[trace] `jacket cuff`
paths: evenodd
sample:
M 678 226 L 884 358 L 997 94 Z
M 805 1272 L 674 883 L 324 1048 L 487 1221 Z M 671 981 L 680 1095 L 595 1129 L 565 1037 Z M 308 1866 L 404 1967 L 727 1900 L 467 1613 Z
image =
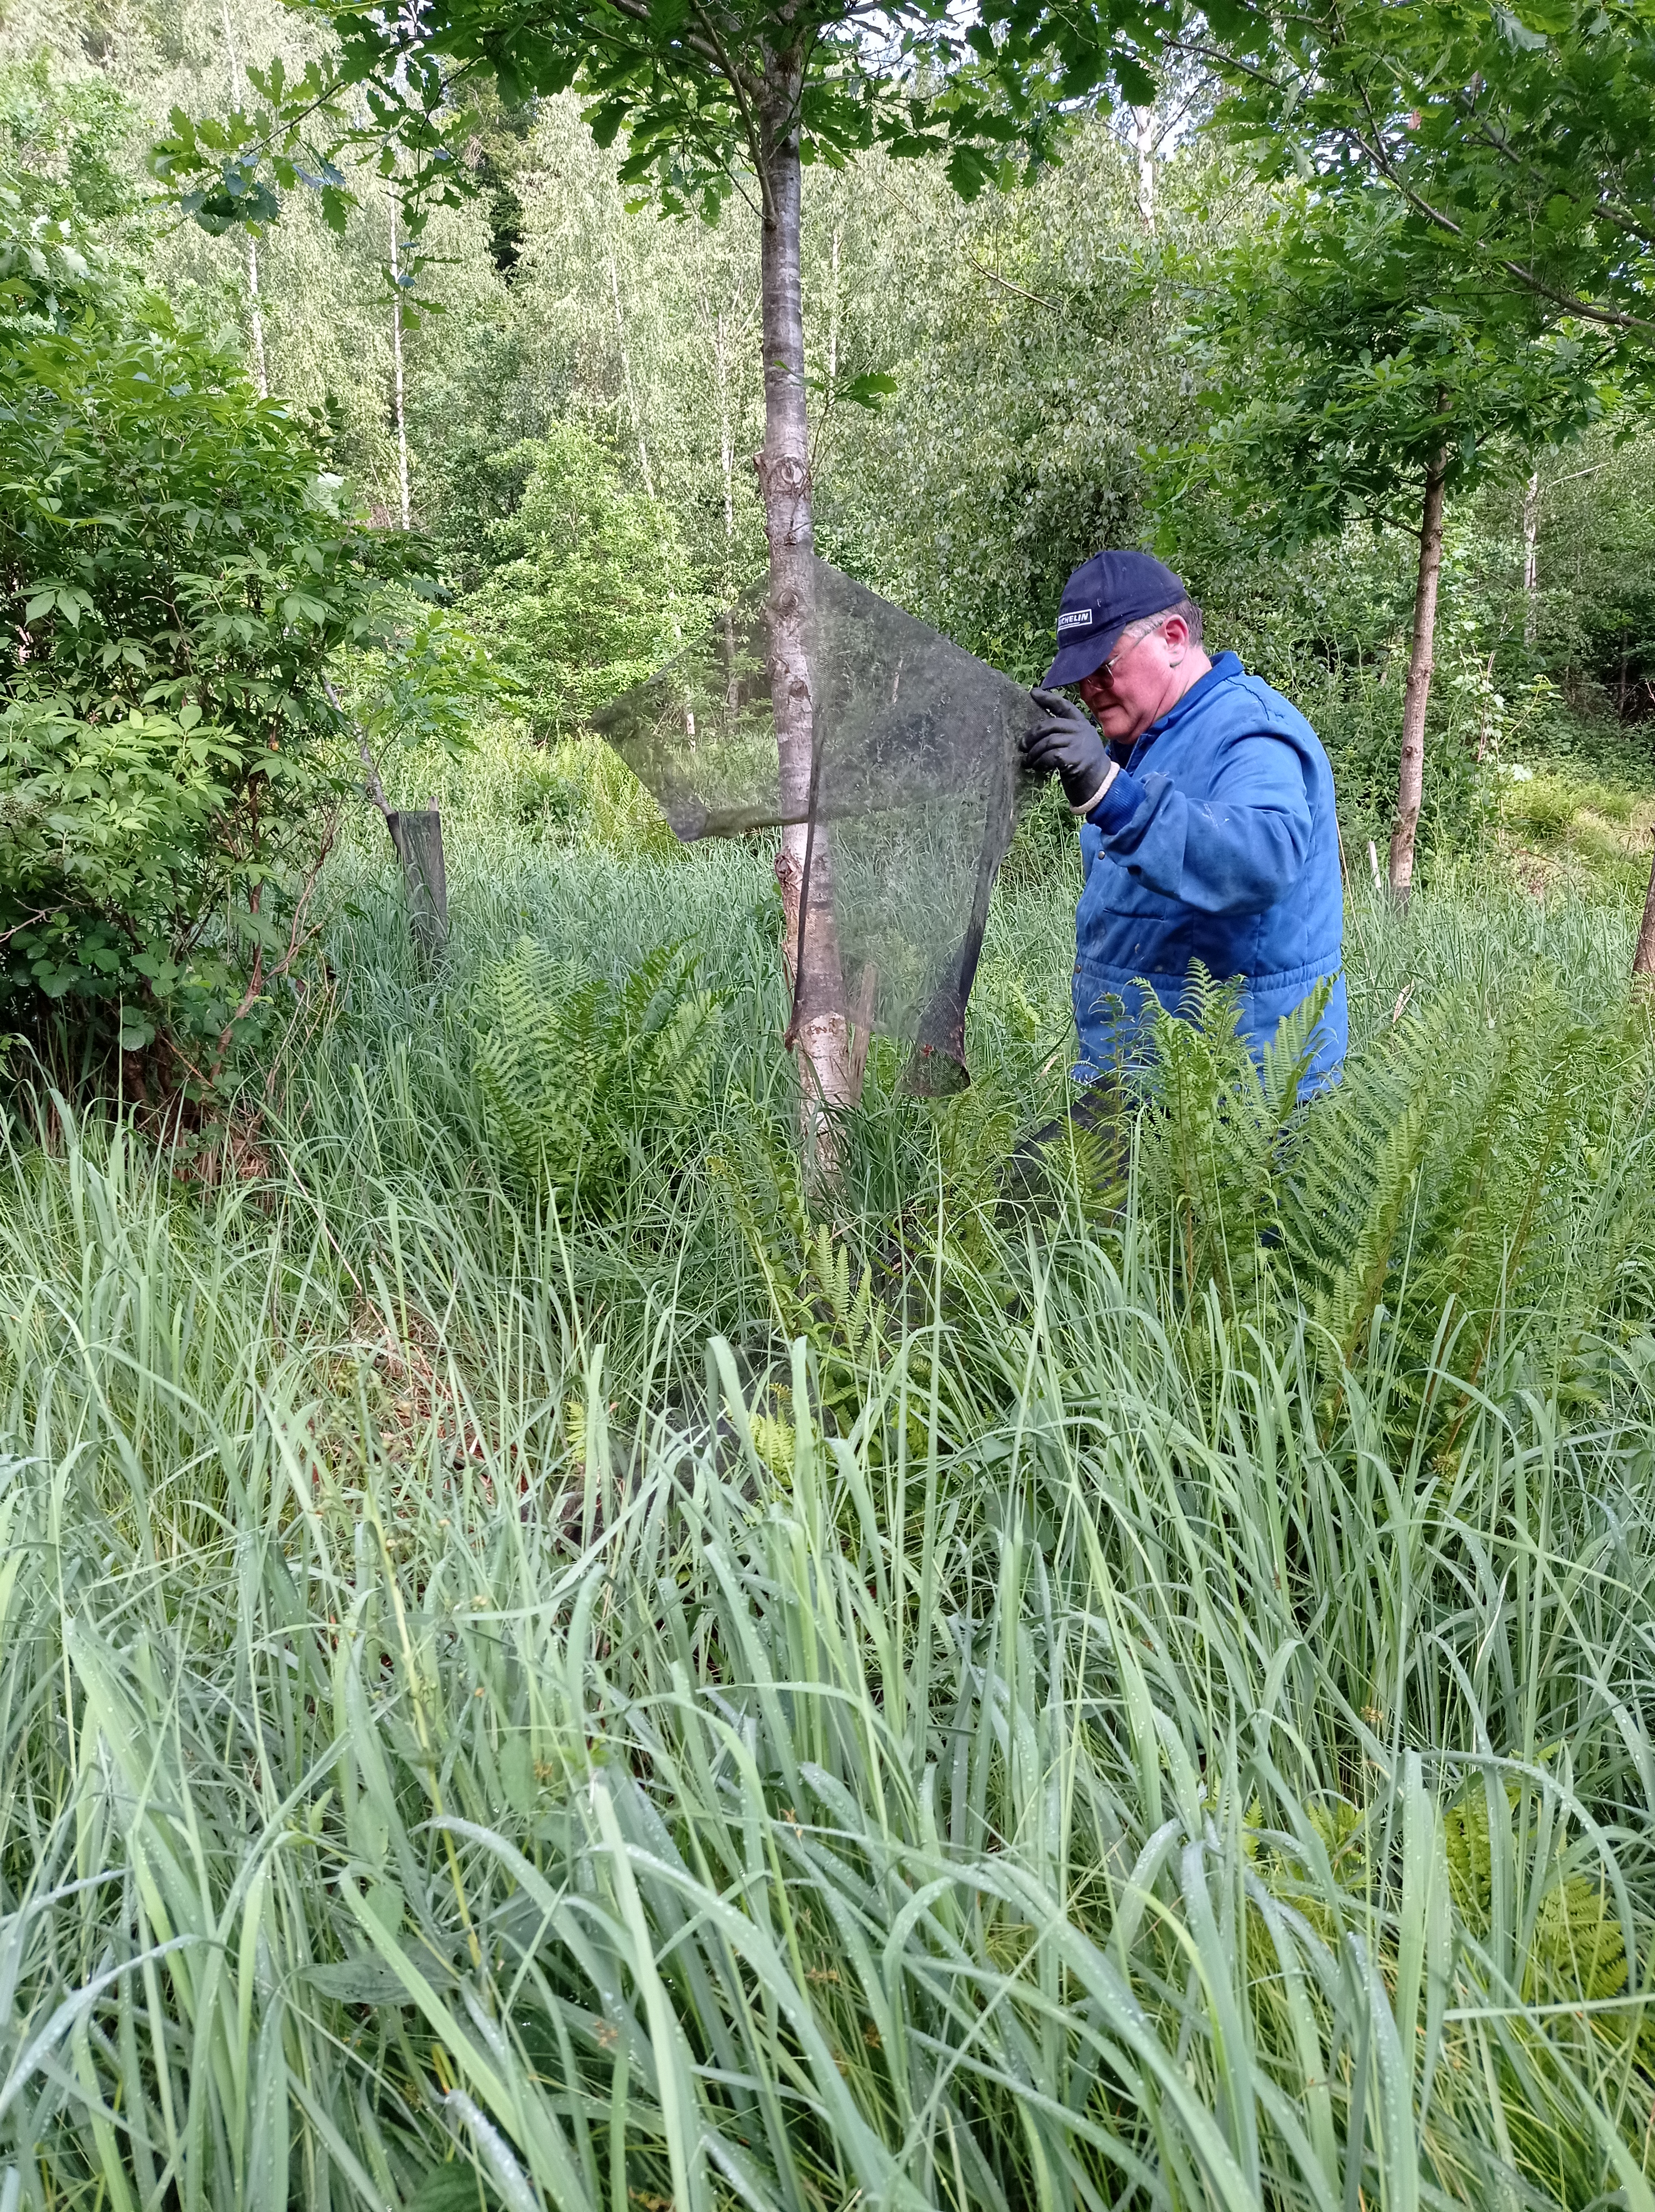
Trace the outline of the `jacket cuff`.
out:
M 1143 785 L 1123 769 L 1115 776 L 1103 799 L 1086 818 L 1107 838 L 1125 828 L 1148 796 Z

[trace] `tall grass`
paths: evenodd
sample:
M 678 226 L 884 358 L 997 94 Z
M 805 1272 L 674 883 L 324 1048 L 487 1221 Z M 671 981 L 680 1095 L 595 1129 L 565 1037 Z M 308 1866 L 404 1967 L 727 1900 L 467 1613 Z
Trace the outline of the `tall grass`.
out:
M 1475 1372 L 1453 1318 L 1425 1344 L 1406 1282 L 1454 1174 L 1421 1152 L 1399 1266 L 1339 1358 L 1286 1231 L 1233 1234 L 1241 1197 L 1300 1154 L 1238 1170 L 1244 1097 L 1220 1051 L 1182 1183 L 1147 1121 L 1124 1188 L 1059 1175 L 1044 1208 L 1007 1208 L 991 1169 L 1007 1137 L 1062 1094 L 1062 896 L 1013 889 L 995 916 L 974 1040 L 978 1088 L 945 1109 L 876 1091 L 846 1133 L 843 1182 L 812 1221 L 790 1181 L 764 856 L 733 851 L 695 865 L 481 839 L 455 854 L 457 951 L 441 992 L 423 981 L 371 878 L 335 951 L 348 1000 L 232 1175 L 210 1183 L 124 1121 L 47 1102 L 10 1137 L 0 1205 L 0 2206 L 774 2207 L 1649 2203 L 1655 2087 L 1651 1609 L 1655 1544 L 1646 1047 L 1622 1010 L 1626 921 L 1460 887 L 1352 929 L 1357 1022 L 1393 1058 L 1424 1007 L 1464 1063 L 1544 999 L 1579 1078 L 1553 1152 L 1488 1108 L 1489 1176 L 1534 1179 L 1545 1251 L 1492 1275 Z M 618 1212 L 571 1218 L 490 1150 L 470 1040 L 486 962 L 522 935 L 618 976 L 653 945 L 690 937 L 727 1004 L 697 1148 L 641 1164 Z

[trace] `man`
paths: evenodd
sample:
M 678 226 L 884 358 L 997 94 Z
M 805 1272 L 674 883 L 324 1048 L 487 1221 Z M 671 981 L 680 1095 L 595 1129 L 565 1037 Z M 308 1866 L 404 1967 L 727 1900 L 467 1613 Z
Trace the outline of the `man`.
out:
M 1202 648 L 1202 615 L 1171 569 L 1141 552 L 1104 551 L 1070 576 L 1056 622 L 1058 652 L 1035 699 L 1049 717 L 1024 742 L 1024 763 L 1033 775 L 1057 774 L 1080 823 L 1086 883 L 1078 908 L 1074 999 L 1086 1081 L 1132 1056 L 1132 1035 L 1142 1019 L 1146 981 L 1163 1006 L 1177 1009 L 1191 962 L 1199 959 L 1216 980 L 1239 979 L 1243 1031 L 1256 1058 L 1318 983 L 1333 979 L 1326 1006 L 1312 1040 L 1301 1096 L 1336 1080 L 1348 1043 L 1348 1006 L 1342 969 L 1343 905 L 1331 769 L 1312 728 L 1292 705 L 1226 652 L 1212 662 Z M 1078 689 L 1083 709 L 1059 687 Z

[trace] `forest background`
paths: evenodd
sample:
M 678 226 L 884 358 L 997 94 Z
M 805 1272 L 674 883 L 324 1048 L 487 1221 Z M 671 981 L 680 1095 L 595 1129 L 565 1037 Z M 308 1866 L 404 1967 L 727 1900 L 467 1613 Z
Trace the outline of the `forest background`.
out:
M 215 240 L 155 200 L 146 158 L 169 112 L 222 113 L 246 96 L 248 63 L 304 64 L 310 28 L 281 9 L 222 3 L 174 9 L 13 8 L 5 21 L 0 125 L 9 162 L 57 179 L 78 221 L 207 331 L 240 346 L 257 385 L 313 415 L 318 450 L 378 525 L 412 525 L 431 542 L 448 606 L 522 689 L 496 720 L 528 807 L 579 811 L 586 775 L 571 757 L 520 750 L 571 738 L 593 708 L 648 671 L 764 564 L 764 527 L 753 464 L 763 434 L 757 227 L 737 204 L 715 227 L 629 206 L 613 152 L 595 146 L 572 96 L 509 106 L 490 94 L 466 149 L 476 193 L 411 243 L 388 191 L 364 170 L 343 236 L 327 228 L 317 194 L 298 191 L 278 222 Z M 1199 74 L 1172 72 L 1156 106 L 1077 123 L 1061 160 L 1022 190 L 960 202 L 939 172 L 876 152 L 811 174 L 803 246 L 818 547 L 826 556 L 1022 680 L 1038 675 L 1063 577 L 1099 544 L 1153 543 L 1184 573 L 1217 638 L 1299 700 L 1329 744 L 1350 853 L 1390 836 L 1418 542 L 1409 530 L 1354 521 L 1305 550 L 1283 551 L 1233 518 L 1221 483 L 1191 481 L 1176 458 L 1201 433 L 1211 337 L 1196 328 L 1226 255 L 1259 237 L 1275 196 L 1201 129 L 1212 94 Z M 1426 857 L 1503 846 L 1533 884 L 1589 873 L 1630 895 L 1644 880 L 1641 844 L 1655 718 L 1655 585 L 1650 578 L 1655 441 L 1638 403 L 1605 386 L 1601 418 L 1584 435 L 1535 453 L 1511 453 L 1449 508 L 1421 837 Z M 1245 388 L 1246 334 L 1223 366 Z

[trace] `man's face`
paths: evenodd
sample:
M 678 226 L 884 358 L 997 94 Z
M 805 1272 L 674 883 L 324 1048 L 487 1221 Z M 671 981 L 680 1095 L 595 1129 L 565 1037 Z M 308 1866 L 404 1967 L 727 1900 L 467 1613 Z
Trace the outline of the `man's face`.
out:
M 1147 629 L 1130 625 L 1106 665 L 1078 684 L 1080 696 L 1107 739 L 1134 739 L 1181 696 L 1191 645 L 1188 625 L 1181 615 L 1156 619 Z

